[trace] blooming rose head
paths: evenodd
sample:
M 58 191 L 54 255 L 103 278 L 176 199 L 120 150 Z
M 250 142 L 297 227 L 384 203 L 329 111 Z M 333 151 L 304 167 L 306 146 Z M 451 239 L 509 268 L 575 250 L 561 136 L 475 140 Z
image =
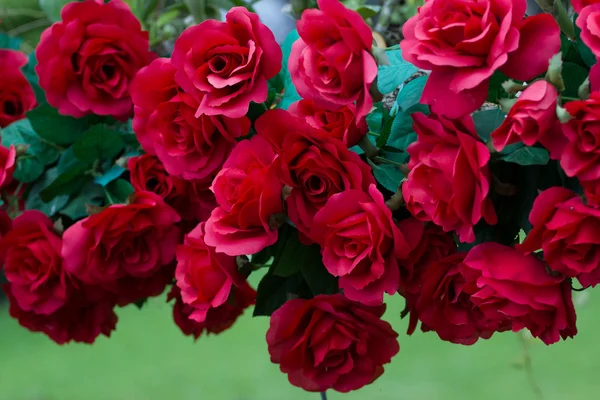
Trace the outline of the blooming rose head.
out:
M 353 189 L 368 191 L 369 185 L 375 182 L 369 166 L 361 160 L 357 154 L 351 151 L 339 140 L 332 137 L 325 131 L 313 128 L 304 121 L 291 115 L 285 110 L 273 110 L 265 113 L 255 123 L 257 132 L 268 139 L 279 155 L 276 166 L 282 182 L 292 188 L 291 193 L 286 199 L 289 217 L 303 235 L 310 235 L 313 217 L 327 202 L 331 195 Z
M 301 97 L 312 100 L 319 106 L 334 109 L 356 102 L 356 117 L 358 121 L 369 113 L 373 103 L 369 92 L 371 84 L 377 75 L 377 65 L 370 52 L 373 40 L 371 30 L 358 13 L 347 8 L 337 0 L 317 0 L 319 9 L 308 9 L 304 11 L 301 18 L 297 23 L 297 28 L 300 39 L 293 44 L 289 60 L 289 68 L 294 85 Z
M 410 156 L 408 180 L 402 185 L 402 192 L 409 211 L 420 221 L 432 221 L 443 228 L 445 232 L 456 231 L 463 242 L 471 242 L 475 240 L 473 226 L 483 219 L 490 224 L 495 224 L 497 219 L 491 200 L 487 197 L 490 189 L 491 175 L 488 164 L 490 152 L 477 136 L 473 122 L 470 116 L 455 120 L 451 120 L 439 115 L 426 116 L 420 113 L 414 113 L 414 126 L 418 140 L 407 148 Z
M 497 151 L 501 151 L 508 145 L 521 142 L 528 146 L 532 146 L 538 142 L 549 150 L 553 159 L 559 159 L 565 144 L 565 141 L 556 112 L 556 104 L 558 93 L 555 87 L 546 81 L 538 81 L 527 87 L 510 110 L 505 120 L 491 135 L 494 147 Z
M 580 37 L 583 42 L 593 52 L 596 57 L 600 57 L 600 32 L 595 27 L 600 16 L 600 4 L 596 1 L 588 1 L 588 3 L 595 3 L 593 4 L 587 5 L 581 10 L 575 24 L 581 29 Z
M 179 246 L 177 250 L 177 266 L 175 276 L 177 281 L 177 285 L 181 290 L 182 301 L 194 309 L 188 317 L 198 322 L 205 322 L 209 310 L 222 306 L 229 301 L 247 303 L 245 299 L 254 297 L 254 291 L 239 272 L 235 257 L 220 253 L 216 253 L 215 249 L 205 244 L 205 223 L 200 223 L 197 227 L 185 236 L 184 244 Z
M 284 212 L 282 197 L 282 185 L 271 166 L 276 156 L 269 143 L 261 135 L 255 135 L 252 139 L 241 141 L 234 149 L 213 182 L 212 188 L 219 206 L 213 210 L 206 224 L 206 243 L 220 252 L 233 256 L 237 255 L 254 254 L 277 241 L 279 224 L 277 216 Z
M 182 91 L 174 81 L 176 69 L 168 59 L 161 58 L 154 61 L 138 73 L 131 87 L 131 95 L 136 108 L 132 127 L 145 151 L 158 157 L 170 175 L 188 180 L 195 179 L 203 179 L 213 175 L 219 170 L 233 148 L 238 138 L 247 134 L 250 128 L 250 121 L 247 117 L 231 118 L 218 115 L 201 115 L 197 119 L 195 115 L 199 100 L 194 95 Z
M 314 218 L 310 237 L 321 245 L 324 265 L 333 276 L 340 277 L 339 285 L 348 299 L 371 305 L 382 305 L 384 292 L 394 294 L 398 289 L 400 276 L 397 262 L 397 258 L 405 256 L 408 250 L 408 246 L 402 233 L 394 223 L 390 209 L 386 205 L 382 195 L 377 189 L 375 183 L 368 188 L 368 194 L 360 190 L 349 190 L 333 195 L 317 213 Z
M 595 4 L 600 3 L 600 0 L 571 0 L 571 3 L 575 12 L 579 14 L 584 8 L 592 4 Z
M 483 104 L 488 94 L 489 80 L 495 71 L 499 70 L 511 78 L 524 81 L 532 79 L 547 70 L 549 59 L 560 50 L 560 30 L 552 15 L 545 13 L 524 18 L 527 5 L 526 0 L 489 0 L 473 1 L 451 0 L 428 0 L 418 11 L 417 15 L 409 19 L 403 27 L 404 40 L 400 43 L 403 58 L 420 68 L 431 71 L 421 101 L 431 106 L 433 112 L 454 118 L 469 114 Z
M 218 206 L 215 196 L 211 189 L 213 179 L 210 177 L 205 179 L 188 181 L 188 200 L 190 204 L 188 212 L 193 214 L 193 215 L 198 221 L 203 222 L 207 220 L 210 216 L 212 211 Z M 181 214 L 186 218 L 185 214 Z
M 122 120 L 129 118 L 133 108 L 129 92 L 130 83 L 138 70 L 148 64 L 155 55 L 149 51 L 148 33 L 142 30 L 140 23 L 133 14 L 126 3 L 120 0 L 113 0 L 105 4 L 101 1 L 72 2 L 64 6 L 61 13 L 62 20 L 54 24 L 42 33 L 40 42 L 36 48 L 36 56 L 38 63 L 35 69 L 39 78 L 39 84 L 44 90 L 49 104 L 58 109 L 60 113 L 78 118 L 89 114 L 106 115 Z
M 568 141 L 561 155 L 560 163 L 566 174 L 571 177 L 576 177 L 582 181 L 593 181 L 600 182 L 600 92 L 593 92 L 588 100 L 567 102 L 564 106 L 572 117 L 568 122 L 562 125 L 563 132 Z
M 130 199 L 130 203 L 113 205 L 72 225 L 64 232 L 62 254 L 66 270 L 87 284 L 100 284 L 110 289 L 115 287 L 119 279 L 127 277 L 145 278 L 154 274 L 163 266 L 168 264 L 174 259 L 176 246 L 181 238 L 181 231 L 175 224 L 180 221 L 179 215 L 156 194 L 148 192 L 137 192 Z
M 162 267 L 150 276 L 141 278 L 131 276 L 127 276 L 118 280 L 114 286 L 107 292 L 112 293 L 113 297 L 116 301 L 118 306 L 123 307 L 133 303 L 137 303 L 151 297 L 155 297 L 161 295 L 169 284 L 173 284 L 175 267 L 174 262 Z
M 38 211 L 27 211 L 13 220 L 12 228 L 0 241 L 0 263 L 4 265 L 4 273 L 7 280 L 11 285 L 11 292 L 20 309 L 41 314 L 51 314 L 66 303 L 68 294 L 68 277 L 64 269 L 61 255 L 62 239 L 55 233 L 52 221 L 45 215 Z
M 577 332 L 575 311 L 572 300 L 570 282 L 562 276 L 556 276 L 549 274 L 543 262 L 534 256 L 524 254 L 517 250 L 496 243 L 488 242 L 477 246 L 470 250 L 462 265 L 462 274 L 478 289 L 471 296 L 471 301 L 483 314 L 484 318 L 491 321 L 495 320 L 510 319 L 513 332 L 527 328 L 534 337 L 538 337 L 547 345 L 557 342 L 561 338 L 573 337 Z
M 313 392 L 323 392 L 329 388 L 343 393 L 358 389 L 375 381 L 383 373 L 384 367 L 399 350 L 396 333 L 389 324 L 381 319 L 386 305 L 372 307 L 350 301 L 340 293 L 335 295 L 320 295 L 310 300 L 298 299 L 289 300 L 273 313 L 270 320 L 270 327 L 266 336 L 268 347 L 272 362 L 279 364 L 282 372 L 287 373 L 291 384 Z
M 10 145 L 9 149 L 3 146 L 0 146 L 0 187 L 3 187 L 11 183 L 13 174 L 16 166 L 16 150 L 14 145 Z
M 245 309 L 254 303 L 255 299 L 255 294 L 248 292 L 249 296 L 233 296 L 222 305 L 208 310 L 204 322 L 199 322 L 189 317 L 195 312 L 195 308 L 183 302 L 179 288 L 175 284 L 172 290 L 168 297 L 168 301 L 175 299 L 175 303 L 173 307 L 173 317 L 176 324 L 185 336 L 192 336 L 197 340 L 205 331 L 207 335 L 214 334 L 218 334 L 230 328 L 243 313 Z
M 293 115 L 302 118 L 312 127 L 321 129 L 327 132 L 333 137 L 343 141 L 347 147 L 355 146 L 365 136 L 368 131 L 368 127 L 365 119 L 356 120 L 356 106 L 351 103 L 336 109 L 332 110 L 318 106 L 313 100 L 301 100 L 290 105 L 288 111 Z
M 194 111 L 195 115 L 221 115 L 233 118 L 240 118 L 246 115 L 251 101 L 262 103 L 267 99 L 268 93 L 267 81 L 279 73 L 282 63 L 282 52 L 271 31 L 259 19 L 258 15 L 249 11 L 244 7 L 234 7 L 227 13 L 225 22 L 206 20 L 185 30 L 175 43 L 172 58 L 173 65 L 177 68 L 176 81 L 186 92 L 197 94 L 201 100 Z
M 101 290 L 93 286 L 80 285 L 78 289 L 70 295 L 66 304 L 51 314 L 39 314 L 32 311 L 23 310 L 14 296 L 12 284 L 7 284 L 3 287 L 10 302 L 9 314 L 14 318 L 24 327 L 33 332 L 42 332 L 55 342 L 61 345 L 72 341 L 92 344 L 100 334 L 110 337 L 111 333 L 116 327 L 118 318 L 114 311 L 114 301 Z
M 550 268 L 570 277 L 577 277 L 583 286 L 594 286 L 600 283 L 600 210 L 587 206 L 577 194 L 568 189 L 560 187 L 554 187 L 544 191 L 535 199 L 529 219 L 533 226 L 526 239 L 521 246 L 522 251 L 532 252 L 542 249 L 544 260 Z
M 2 78 L 0 81 L 0 128 L 5 127 L 15 121 L 25 118 L 25 113 L 36 106 L 36 101 L 34 91 L 21 70 L 28 62 L 27 56 L 21 52 L 5 49 L 0 49 L 0 75 Z

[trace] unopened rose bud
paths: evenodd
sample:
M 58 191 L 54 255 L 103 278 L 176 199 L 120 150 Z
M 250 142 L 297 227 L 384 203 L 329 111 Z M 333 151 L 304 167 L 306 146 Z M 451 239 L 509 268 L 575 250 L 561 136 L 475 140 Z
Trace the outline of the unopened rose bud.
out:
M 589 75 L 583 83 L 582 83 L 578 89 L 578 97 L 584 100 L 588 99 L 590 96 L 590 84 Z
M 565 123 L 572 119 L 573 117 L 566 109 L 558 105 L 557 105 L 556 109 L 556 113 L 561 123 Z
M 26 154 L 30 146 L 29 144 L 21 143 L 15 146 L 16 155 L 17 157 L 22 156 Z
M 549 62 L 549 67 L 545 78 L 554 85 L 559 92 L 564 91 L 565 87 L 564 81 L 562 75 L 562 54 L 563 53 L 559 52 L 552 57 Z
M 502 85 L 503 89 L 509 94 L 515 94 L 519 92 L 524 90 L 526 87 L 526 85 L 516 82 L 512 80 L 508 80 L 502 83 Z

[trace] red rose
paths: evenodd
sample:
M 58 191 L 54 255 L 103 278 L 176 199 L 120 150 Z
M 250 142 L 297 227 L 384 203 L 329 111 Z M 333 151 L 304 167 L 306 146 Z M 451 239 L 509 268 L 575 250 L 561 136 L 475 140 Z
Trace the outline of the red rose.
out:
M 370 53 L 373 39 L 371 30 L 358 13 L 347 8 L 337 0 L 317 0 L 319 10 L 313 9 L 305 10 L 296 25 L 300 39 L 293 44 L 289 60 L 289 68 L 294 85 L 301 97 L 312 100 L 319 106 L 334 109 L 356 102 L 356 117 L 358 121 L 370 112 L 373 103 L 369 92 L 371 84 L 377 75 L 377 64 Z
M 175 224 L 181 220 L 176 212 L 157 195 L 149 192 L 139 192 L 134 194 L 130 204 L 120 204 L 109 206 L 102 211 L 75 223 L 64 232 L 62 253 L 66 270 L 86 283 L 102 285 L 113 290 L 119 279 L 127 277 L 145 278 L 154 274 L 163 266 L 168 264 L 174 259 L 176 246 L 182 236 L 180 230 Z
M 0 187 L 3 187 L 11 183 L 13 174 L 16 166 L 16 151 L 14 146 L 10 145 L 9 149 L 3 146 L 0 146 Z
M 580 101 L 572 101 L 565 104 L 565 109 L 574 117 L 566 123 L 562 125 L 563 132 L 568 141 L 561 156 L 560 163 L 566 174 L 570 177 L 576 177 L 582 181 L 591 181 L 600 182 L 600 92 L 593 92 L 588 100 Z
M 4 273 L 7 280 L 11 285 L 11 292 L 21 309 L 41 314 L 51 314 L 66 303 L 68 294 L 67 282 L 69 278 L 64 270 L 61 254 L 62 240 L 55 232 L 52 221 L 45 215 L 38 211 L 27 211 L 13 220 L 12 228 L 0 241 L 0 261 L 4 266 Z
M 600 3 L 600 0 L 571 0 L 571 3 L 573 7 L 575 12 L 579 14 L 583 9 L 589 5 L 593 4 Z
M 5 49 L 0 49 L 0 76 L 3 78 L 0 81 L 0 128 L 5 127 L 15 121 L 25 118 L 25 114 L 36 106 L 36 101 L 34 91 L 21 70 L 28 62 L 27 56 L 21 52 Z
M 505 146 L 519 142 L 523 142 L 526 146 L 533 146 L 538 142 L 549 150 L 553 159 L 559 159 L 565 144 L 565 141 L 556 112 L 556 106 L 558 93 L 555 87 L 546 81 L 538 81 L 527 87 L 512 107 L 503 123 L 491 135 L 494 147 L 498 151 L 502 151 Z
M 175 274 L 177 281 L 177 285 L 181 290 L 181 296 L 184 303 L 190 305 L 194 310 L 190 314 L 190 318 L 198 322 L 205 322 L 209 310 L 223 305 L 231 298 L 244 298 L 253 297 L 253 290 L 239 272 L 235 257 L 220 253 L 216 253 L 215 249 L 205 243 L 205 224 L 201 223 L 185 237 L 184 244 L 177 247 L 177 266 Z
M 431 106 L 433 112 L 454 118 L 469 114 L 483 104 L 487 96 L 490 78 L 495 71 L 499 70 L 513 79 L 527 81 L 546 71 L 549 59 L 560 50 L 560 30 L 552 15 L 545 13 L 524 18 L 527 5 L 525 0 L 483 0 L 475 2 L 467 2 L 460 0 L 428 0 L 419 10 L 417 15 L 409 19 L 403 27 L 404 40 L 400 44 L 404 59 L 420 68 L 431 71 L 421 101 Z
M 408 180 L 402 185 L 402 192 L 409 211 L 421 221 L 432 221 L 443 228 L 445 232 L 456 231 L 463 242 L 472 242 L 476 239 L 472 227 L 483 218 L 489 224 L 496 224 L 497 218 L 491 201 L 488 197 L 491 175 L 488 164 L 491 155 L 485 144 L 478 137 L 472 120 L 469 116 L 454 120 L 433 114 L 429 116 L 415 112 L 413 126 L 418 136 L 417 141 L 409 146 L 407 150 L 410 156 Z
M 268 139 L 279 155 L 276 166 L 284 184 L 292 188 L 291 193 L 286 199 L 289 217 L 301 233 L 309 236 L 314 216 L 327 202 L 332 195 L 348 190 L 356 189 L 367 192 L 370 184 L 375 183 L 370 167 L 355 153 L 351 151 L 339 140 L 332 137 L 324 131 L 310 127 L 307 123 L 283 110 L 272 110 L 265 113 L 255 123 L 256 132 Z
M 210 217 L 211 213 L 218 205 L 214 193 L 210 190 L 213 181 L 212 176 L 201 180 L 188 181 L 188 200 L 190 203 L 190 207 L 187 211 L 193 215 L 198 221 L 202 222 L 206 221 Z M 181 215 L 187 218 L 186 213 Z
M 107 115 L 124 121 L 132 114 L 132 104 L 129 92 L 130 83 L 137 71 L 151 61 L 154 56 L 149 50 L 148 32 L 142 31 L 140 23 L 132 13 L 126 3 L 120 0 L 113 0 L 105 4 L 101 1 L 72 2 L 64 6 L 61 13 L 62 21 L 56 23 L 42 33 L 40 42 L 35 50 L 38 63 L 35 69 L 39 78 L 39 84 L 45 92 L 49 104 L 58 109 L 60 113 L 78 118 L 88 114 Z
M 593 91 L 600 91 L 600 63 L 596 62 L 590 69 L 589 75 L 590 85 L 590 90 Z
M 279 73 L 282 63 L 282 52 L 271 31 L 261 22 L 256 14 L 250 12 L 244 7 L 234 7 L 227 13 L 225 22 L 206 20 L 197 25 L 186 29 L 176 41 L 172 55 L 173 65 L 177 68 L 176 81 L 186 92 L 197 94 L 200 98 L 200 103 L 196 106 L 195 115 L 221 115 L 233 118 L 243 118 L 247 113 L 251 102 L 262 103 L 267 99 L 268 93 L 267 81 Z
M 250 128 L 250 120 L 244 116 L 235 119 L 216 115 L 203 115 L 195 117 L 198 101 L 196 97 L 181 90 L 174 81 L 176 69 L 168 59 L 157 59 L 139 72 L 131 86 L 131 94 L 135 107 L 133 128 L 145 151 L 158 157 L 171 175 L 188 180 L 193 179 L 202 179 L 214 175 L 221 167 L 235 145 L 237 139 L 247 134 Z
M 272 314 L 266 338 L 272 362 L 279 364 L 282 372 L 287 373 L 291 384 L 313 392 L 323 392 L 329 388 L 343 393 L 358 389 L 375 381 L 384 371 L 383 365 L 389 363 L 391 359 L 399 350 L 396 333 L 389 324 L 381 319 L 386 305 L 371 307 L 350 301 L 340 293 L 335 295 L 320 295 L 310 300 L 296 299 L 288 301 Z
M 600 181 L 582 181 L 581 184 L 584 190 L 584 194 L 587 200 L 587 204 L 595 206 L 597 209 L 600 205 Z
M 376 185 L 372 184 L 368 190 L 368 194 L 360 190 L 349 190 L 331 196 L 325 206 L 318 211 L 314 218 L 310 237 L 321 245 L 324 265 L 333 276 L 340 277 L 339 285 L 348 299 L 371 305 L 382 305 L 384 292 L 394 294 L 398 289 L 400 279 L 397 258 L 405 255 L 408 246 L 402 233 L 393 222 L 392 215 Z
M 600 17 L 600 4 L 596 1 L 592 1 L 588 3 L 595 3 L 582 8 L 576 21 L 576 25 L 581 29 L 580 37 L 586 46 L 598 57 L 600 57 L 600 32 L 596 29 L 597 21 Z
M 12 220 L 5 209 L 0 209 L 0 240 L 8 233 L 9 233 L 12 228 Z M 0 267 L 1 269 L 1 264 Z
M 62 345 L 72 341 L 92 344 L 98 336 L 102 334 L 108 337 L 115 328 L 118 318 L 114 311 L 114 302 L 96 287 L 82 286 L 79 290 L 69 297 L 68 303 L 50 315 L 39 314 L 21 309 L 12 292 L 11 284 L 7 284 L 3 286 L 10 302 L 9 314 L 14 318 L 24 327 L 33 332 L 42 332 L 58 344 Z
M 544 260 L 550 268 L 570 277 L 577 277 L 583 286 L 594 286 L 600 283 L 600 210 L 585 205 L 580 197 L 570 190 L 560 187 L 553 187 L 542 192 L 535 200 L 529 218 L 533 226 L 520 248 L 527 252 L 532 252 L 542 249 Z
M 476 246 L 471 250 L 463 262 L 463 274 L 477 289 L 471 296 L 471 301 L 483 314 L 487 320 L 510 319 L 514 333 L 526 327 L 534 337 L 538 337 L 547 345 L 557 342 L 562 338 L 572 337 L 577 333 L 575 309 L 572 302 L 570 282 L 562 276 L 556 277 L 548 273 L 543 262 L 532 255 L 528 256 L 512 248 L 490 242 Z
M 174 263 L 162 267 L 152 275 L 144 278 L 140 278 L 129 276 L 119 279 L 109 292 L 113 294 L 118 306 L 122 307 L 150 297 L 155 297 L 161 295 L 169 284 L 172 284 L 174 280 L 174 272 L 175 268 Z
M 168 301 L 175 299 L 173 311 L 173 317 L 176 324 L 186 336 L 192 336 L 197 339 L 206 331 L 207 335 L 212 334 L 218 334 L 230 328 L 243 313 L 245 309 L 254 303 L 256 295 L 236 298 L 232 297 L 227 302 L 220 306 L 215 308 L 210 308 L 207 313 L 205 321 L 201 323 L 189 318 L 191 314 L 196 310 L 193 307 L 184 303 L 181 298 L 180 290 L 175 284 L 168 297 Z
M 256 135 L 252 139 L 239 142 L 214 180 L 212 188 L 219 206 L 213 210 L 206 224 L 206 243 L 216 248 L 216 251 L 233 256 L 237 255 L 254 254 L 276 242 L 278 237 L 278 230 L 277 216 L 284 212 L 282 197 L 282 186 L 270 165 L 274 162 L 276 156 L 268 142 L 262 136 Z
M 318 106 L 313 100 L 301 100 L 290 105 L 288 111 L 293 115 L 304 119 L 311 127 L 321 129 L 329 133 L 333 137 L 343 141 L 347 147 L 355 146 L 365 136 L 368 131 L 368 127 L 365 120 L 356 121 L 356 106 L 351 103 L 338 109 L 332 110 Z

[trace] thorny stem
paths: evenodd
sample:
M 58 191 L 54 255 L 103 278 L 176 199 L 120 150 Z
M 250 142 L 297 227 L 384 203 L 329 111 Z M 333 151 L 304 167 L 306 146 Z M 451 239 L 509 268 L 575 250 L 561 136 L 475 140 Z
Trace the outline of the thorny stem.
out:
M 530 386 L 535 395 L 538 400 L 544 400 L 544 397 L 540 387 L 536 380 L 533 372 L 532 363 L 532 359 L 529 350 L 529 348 L 525 334 L 526 331 L 523 331 L 518 334 L 522 346 L 523 352 L 524 362 L 524 366 Z

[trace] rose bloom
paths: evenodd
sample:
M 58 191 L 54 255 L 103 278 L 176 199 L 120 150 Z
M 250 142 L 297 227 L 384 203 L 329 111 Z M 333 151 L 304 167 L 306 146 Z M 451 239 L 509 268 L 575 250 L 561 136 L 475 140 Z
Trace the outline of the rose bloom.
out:
M 120 0 L 113 0 L 106 4 L 102 1 L 73 2 L 64 6 L 61 13 L 61 21 L 55 23 L 43 32 L 36 50 L 37 65 L 35 69 L 49 104 L 58 109 L 60 113 L 78 118 L 91 114 L 110 116 L 120 120 L 127 120 L 131 115 L 133 108 L 129 92 L 130 83 L 138 70 L 148 64 L 155 56 L 149 50 L 148 32 L 142 31 L 141 25 L 126 3 Z
M 278 216 L 283 215 L 282 186 L 271 165 L 277 157 L 268 142 L 261 135 L 255 135 L 252 139 L 241 141 L 235 148 L 214 180 L 212 188 L 219 206 L 213 210 L 206 224 L 206 243 L 217 251 L 232 256 L 254 254 L 276 242 L 278 237 Z
M 31 210 L 24 213 L 14 219 L 11 230 L 0 240 L 0 262 L 4 267 L 4 274 L 11 285 L 11 293 L 21 309 L 41 314 L 51 314 L 66 303 L 68 294 L 68 277 L 64 269 L 61 255 L 62 241 L 60 237 L 54 230 L 52 221 L 45 215 L 38 211 Z
M 246 299 L 255 297 L 254 291 L 248 284 L 245 279 L 238 271 L 236 257 L 217 252 L 205 242 L 205 224 L 201 223 L 185 237 L 184 244 L 177 247 L 177 266 L 175 274 L 177 285 L 181 290 L 181 296 L 184 303 L 189 305 L 194 309 L 188 317 L 200 323 L 205 321 L 209 310 L 223 305 L 229 301 L 237 301 L 244 304 L 248 303 Z
M 581 13 L 584 8 L 590 5 L 600 3 L 600 0 L 571 0 L 571 3 L 576 13 Z
M 133 123 L 133 128 L 145 151 L 159 158 L 170 175 L 187 180 L 202 179 L 215 175 L 219 170 L 235 145 L 238 138 L 248 134 L 251 122 L 247 117 L 230 118 L 219 115 L 202 115 L 196 118 L 195 114 L 199 103 L 197 97 L 181 90 L 175 82 L 176 69 L 168 59 L 161 58 L 154 61 L 148 66 L 140 70 L 131 86 L 131 95 L 136 108 Z
M 590 69 L 589 75 L 590 85 L 590 90 L 593 91 L 600 91 L 600 63 L 596 62 Z
M 110 337 L 111 333 L 115 329 L 118 318 L 114 311 L 115 304 L 112 299 L 96 287 L 81 285 L 77 291 L 70 295 L 67 304 L 51 314 L 47 315 L 24 310 L 20 307 L 13 294 L 11 284 L 5 284 L 3 288 L 10 302 L 9 312 L 12 317 L 18 320 L 19 324 L 33 332 L 42 332 L 55 342 L 61 345 L 72 341 L 92 344 L 100 334 Z
M 287 373 L 290 383 L 311 392 L 323 392 L 329 388 L 343 393 L 358 389 L 375 381 L 384 371 L 383 365 L 389 363 L 391 359 L 399 350 L 396 333 L 389 324 L 381 319 L 386 305 L 372 307 L 350 301 L 342 294 L 320 295 L 310 300 L 298 299 L 289 300 L 273 313 L 270 320 L 270 327 L 266 336 L 268 347 L 272 362 L 279 364 L 282 372 Z
M 28 62 L 28 57 L 21 52 L 7 49 L 0 49 L 0 75 L 2 78 L 0 81 L 0 128 L 6 127 L 13 122 L 25 118 L 25 113 L 31 110 L 37 105 L 34 91 L 21 70 Z
M 588 1 L 588 3 L 594 3 L 585 7 L 581 10 L 575 24 L 581 29 L 580 37 L 584 44 L 598 57 L 600 56 L 600 32 L 594 27 L 597 25 L 597 21 L 600 17 L 600 4 L 596 1 Z
M 370 112 L 373 102 L 369 92 L 371 85 L 377 74 L 377 65 L 370 52 L 373 40 L 371 30 L 358 13 L 347 8 L 337 0 L 317 0 L 319 9 L 308 9 L 303 12 L 301 18 L 297 23 L 297 30 L 300 37 L 293 45 L 289 60 L 289 69 L 294 85 L 301 97 L 313 101 L 319 106 L 334 109 L 356 102 L 356 117 L 358 121 Z
M 400 43 L 403 59 L 422 69 L 431 71 L 421 99 L 422 103 L 430 105 L 433 112 L 454 118 L 470 114 L 483 104 L 488 94 L 490 77 L 497 70 L 516 80 L 527 81 L 546 71 L 549 59 L 560 50 L 560 30 L 552 15 L 545 13 L 524 18 L 527 5 L 526 0 L 483 0 L 479 1 L 445 0 L 428 0 L 418 11 L 417 15 L 409 19 L 403 27 L 404 40 Z
M 559 159 L 566 141 L 562 133 L 556 110 L 558 92 L 554 86 L 546 81 L 537 81 L 526 88 L 509 111 L 505 120 L 491 135 L 494 147 L 497 151 L 501 151 L 508 145 L 521 142 L 528 146 L 533 146 L 538 142 L 550 151 L 552 159 Z
M 591 205 L 597 208 L 600 208 L 600 181 L 580 181 L 581 185 L 582 185 L 587 202 L 588 205 Z
M 600 92 L 593 92 L 588 100 L 576 101 L 569 102 L 564 105 L 565 109 L 570 113 L 573 118 L 566 123 L 562 125 L 563 132 L 568 141 L 561 156 L 560 163 L 562 168 L 569 177 L 576 177 L 582 181 L 593 181 L 600 182 Z
M 553 187 L 544 191 L 535 199 L 529 219 L 533 226 L 526 239 L 521 246 L 522 251 L 532 252 L 542 249 L 544 260 L 550 268 L 570 277 L 577 277 L 583 286 L 594 286 L 600 283 L 600 210 L 587 206 L 577 194 L 568 189 L 560 187 Z
M 336 109 L 332 110 L 318 106 L 313 100 L 301 100 L 290 105 L 288 111 L 293 115 L 302 118 L 311 126 L 315 128 L 319 128 L 331 134 L 331 136 L 340 140 L 348 147 L 353 147 L 368 133 L 368 127 L 365 119 L 356 120 L 356 106 L 351 103 Z
M 195 308 L 183 302 L 181 298 L 180 290 L 175 284 L 166 301 L 176 300 L 173 308 L 173 320 L 185 336 L 192 336 L 197 340 L 205 331 L 207 335 L 214 334 L 218 334 L 230 328 L 243 313 L 245 309 L 254 303 L 255 299 L 255 294 L 251 296 L 232 297 L 226 302 L 220 306 L 208 310 L 204 321 L 200 322 L 190 319 L 190 315 L 195 312 Z
M 408 209 L 414 217 L 422 221 L 432 221 L 443 228 L 445 232 L 456 231 L 462 242 L 473 242 L 475 238 L 473 226 L 483 219 L 489 224 L 494 225 L 497 221 L 496 213 L 488 196 L 490 188 L 491 175 L 488 163 L 491 155 L 485 144 L 478 137 L 472 120 L 470 116 L 455 120 L 451 120 L 439 115 L 426 116 L 421 113 L 413 113 L 414 128 L 417 133 L 417 141 L 409 146 L 407 150 L 410 156 L 408 180 L 402 185 L 402 191 Z
M 340 277 L 339 285 L 348 299 L 371 305 L 382 305 L 384 292 L 392 295 L 398 290 L 400 277 L 397 259 L 406 255 L 408 250 L 408 245 L 402 233 L 394 223 L 390 209 L 386 205 L 382 195 L 377 189 L 375 183 L 368 188 L 368 194 L 360 190 L 349 190 L 333 195 L 322 209 L 315 215 L 310 236 L 321 246 L 324 265 L 333 276 Z
M 181 231 L 175 224 L 180 221 L 179 215 L 156 194 L 148 192 L 137 192 L 132 197 L 130 204 L 118 204 L 109 206 L 102 211 L 77 222 L 64 232 L 62 254 L 66 270 L 87 284 L 100 284 L 109 289 L 114 289 L 119 279 L 129 276 L 140 278 L 145 278 L 154 274 L 163 266 L 168 264 L 174 259 L 176 246 L 181 238 Z
M 108 292 L 113 294 L 113 297 L 116 301 L 118 306 L 123 307 L 151 297 L 155 297 L 162 294 L 168 285 L 173 283 L 175 267 L 174 263 L 162 267 L 150 276 L 141 278 L 130 276 L 126 276 L 118 280 Z
M 275 166 L 284 184 L 291 187 L 291 194 L 286 198 L 287 210 L 290 219 L 302 234 L 309 236 L 314 216 L 327 202 L 332 195 L 348 190 L 356 189 L 367 192 L 370 185 L 375 183 L 370 167 L 355 153 L 351 151 L 339 140 L 332 137 L 325 131 L 313 128 L 304 121 L 291 115 L 285 110 L 271 110 L 262 115 L 255 123 L 256 131 L 269 140 L 279 155 Z
M 204 179 L 188 181 L 188 200 L 190 203 L 190 208 L 187 210 L 187 214 L 191 214 L 199 221 L 202 222 L 206 221 L 210 217 L 211 213 L 218 205 L 214 194 L 211 189 L 213 178 L 209 177 Z M 183 218 L 188 218 L 186 213 L 182 213 Z
M 247 113 L 251 102 L 262 103 L 268 98 L 268 81 L 279 73 L 282 63 L 282 52 L 271 31 L 259 19 L 258 15 L 249 11 L 244 7 L 232 7 L 227 14 L 225 22 L 206 20 L 199 24 L 186 29 L 176 41 L 172 55 L 173 65 L 177 68 L 176 81 L 186 92 L 197 94 L 201 99 L 195 110 L 195 116 L 205 115 L 221 115 L 233 118 L 243 118 Z
M 14 171 L 16 167 L 16 150 L 13 144 L 8 148 L 0 145 L 0 187 L 4 187 L 11 183 Z

